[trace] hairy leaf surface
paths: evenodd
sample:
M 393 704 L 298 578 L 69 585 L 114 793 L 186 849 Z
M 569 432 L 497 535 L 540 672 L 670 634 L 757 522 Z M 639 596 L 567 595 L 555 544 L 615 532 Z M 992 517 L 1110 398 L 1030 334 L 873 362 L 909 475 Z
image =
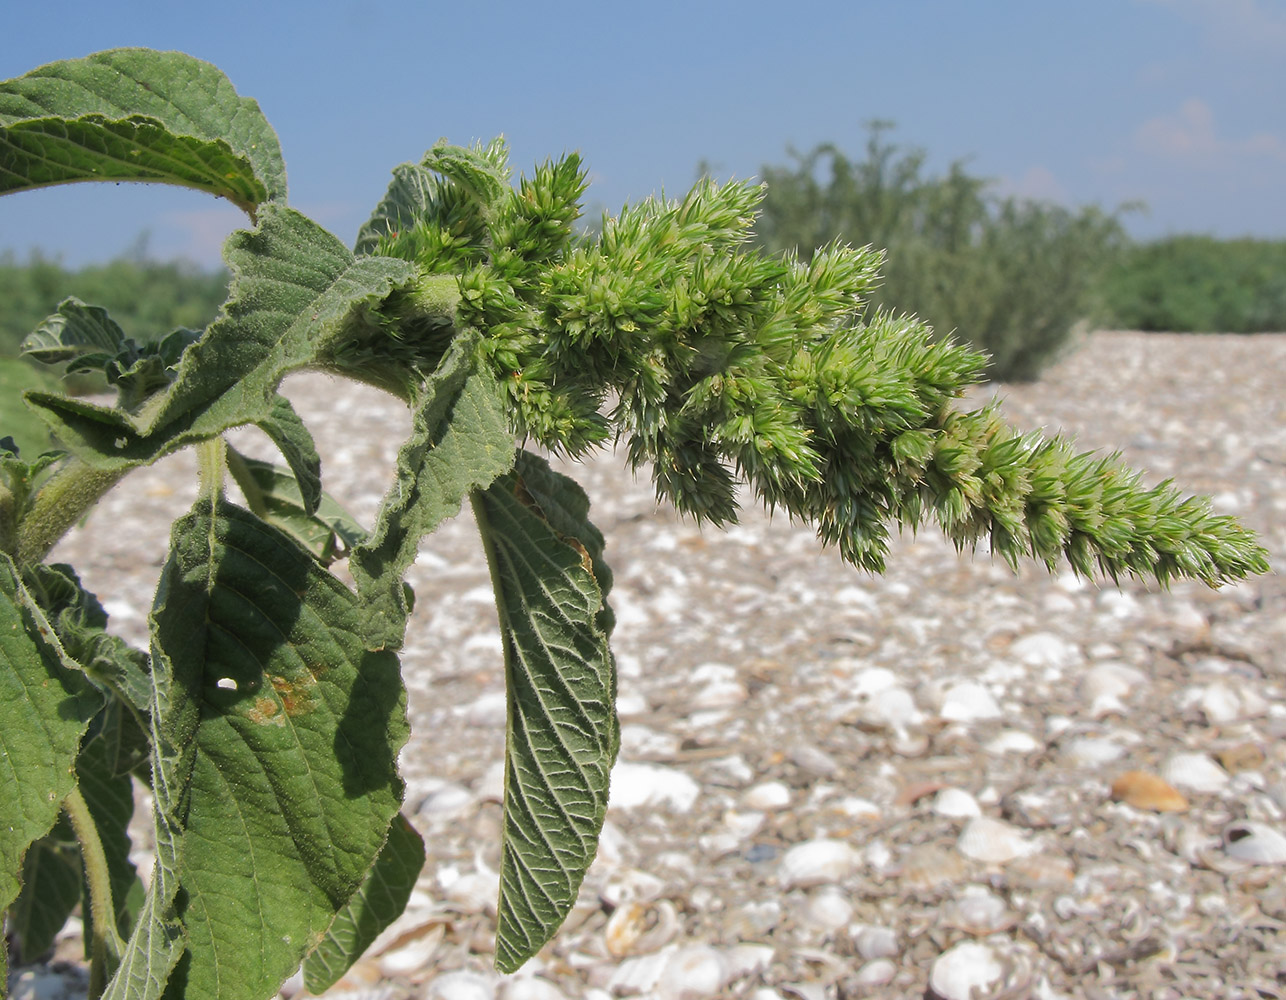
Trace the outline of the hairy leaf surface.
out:
M 456 514 L 469 491 L 489 484 L 513 465 L 514 447 L 500 390 L 492 373 L 476 359 L 476 333 L 459 336 L 424 389 L 415 409 L 411 434 L 399 452 L 395 482 L 386 497 L 370 539 L 352 553 L 351 568 L 360 593 L 372 610 L 372 644 L 392 648 L 402 645 L 407 609 L 401 577 L 414 560 L 420 540 L 443 520 Z
M 186 997 L 268 996 L 293 972 L 351 898 L 380 851 L 403 792 L 394 761 L 408 734 L 404 693 L 395 656 L 365 649 L 361 608 L 355 596 L 287 536 L 234 505 L 221 500 L 197 509 L 176 523 L 164 605 L 156 611 L 156 645 L 193 681 L 199 711 L 179 873 L 185 899 L 179 910 L 190 947 L 180 973 L 186 980 Z
M 47 620 L 22 583 L 9 557 L 0 553 L 0 818 L 0 914 L 18 895 L 24 856 L 29 846 L 53 827 L 64 799 L 75 785 L 74 769 L 82 735 L 102 698 L 66 657 Z
M 54 945 L 54 939 L 81 900 L 82 892 L 82 873 L 79 853 L 73 832 L 64 815 L 59 819 L 49 833 L 31 845 L 24 859 L 21 892 L 9 910 L 9 929 L 17 941 L 22 962 L 32 962 Z
M 132 414 L 50 393 L 29 393 L 27 398 L 37 407 L 62 441 L 91 465 L 109 470 L 153 462 L 166 453 L 245 423 L 272 423 L 277 411 L 277 387 L 287 373 L 314 364 L 357 307 L 385 297 L 395 285 L 412 279 L 414 269 L 408 262 L 382 257 L 355 258 L 333 235 L 298 212 L 273 204 L 264 207 L 258 228 L 230 235 L 223 254 L 233 273 L 229 298 L 220 317 L 183 354 L 175 381 Z
M 601 536 L 583 517 L 589 507 L 578 485 L 553 471 L 541 460 L 523 452 L 514 471 L 474 495 L 474 506 L 492 569 L 505 652 L 508 705 L 503 841 L 496 961 L 499 970 L 512 973 L 552 936 L 574 903 L 584 875 L 594 856 L 607 805 L 609 777 L 619 741 L 614 706 L 614 666 L 604 625 L 604 589 L 592 570 L 601 550 Z
M 335 983 L 367 949 L 381 932 L 402 914 L 424 864 L 426 855 L 423 840 L 404 815 L 399 814 L 392 822 L 387 840 L 378 858 L 359 889 L 331 925 L 321 943 L 305 960 L 303 968 L 306 986 L 309 992 L 319 995 Z
M 227 77 L 214 66 L 182 53 L 131 48 L 100 52 L 85 58 L 51 63 L 0 84 L 0 193 L 78 181 L 141 181 L 170 183 L 199 189 L 225 198 L 247 211 L 268 200 L 284 200 L 286 193 L 285 169 L 277 136 L 253 99 L 239 97 Z

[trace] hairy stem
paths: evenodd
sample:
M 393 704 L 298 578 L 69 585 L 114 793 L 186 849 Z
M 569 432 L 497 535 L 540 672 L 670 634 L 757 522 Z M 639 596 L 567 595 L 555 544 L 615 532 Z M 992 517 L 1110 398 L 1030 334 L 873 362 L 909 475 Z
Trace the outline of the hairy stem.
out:
M 102 995 L 109 974 L 108 961 L 118 961 L 125 945 L 117 931 L 108 864 L 96 824 L 80 790 L 76 786 L 65 799 L 62 805 L 71 822 L 79 843 L 90 899 L 92 922 L 91 968 L 88 997 L 92 1000 Z
M 103 470 L 93 468 L 74 455 L 38 492 L 17 531 L 16 558 L 20 565 L 39 563 L 75 523 L 124 476 L 128 469 Z

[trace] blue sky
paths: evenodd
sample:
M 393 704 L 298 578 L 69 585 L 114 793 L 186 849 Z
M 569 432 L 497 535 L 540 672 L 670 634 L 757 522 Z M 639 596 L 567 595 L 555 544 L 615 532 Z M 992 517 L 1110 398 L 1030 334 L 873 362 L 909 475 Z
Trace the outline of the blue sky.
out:
M 889 0 L 885 2 L 653 2 L 646 4 L 503 2 L 284 2 L 224 0 L 216 4 L 68 0 L 45 4 L 7 4 L 0 44 L 0 80 L 46 63 L 124 44 L 180 49 L 220 65 L 242 94 L 256 97 L 280 135 L 289 171 L 290 201 L 350 242 L 399 162 L 418 158 L 439 136 L 460 143 L 506 135 L 517 170 L 569 149 L 580 149 L 591 170 L 589 201 L 610 209 L 659 191 L 682 193 L 704 158 L 720 177 L 753 177 L 763 165 L 786 162 L 786 150 L 831 140 L 858 155 L 871 119 L 893 119 L 895 141 L 927 149 L 934 170 L 965 157 L 972 173 L 995 179 L 995 190 L 1079 205 L 1146 201 L 1148 213 L 1128 216 L 1129 229 L 1142 238 L 1184 231 L 1286 238 L 1286 0 L 994 0 Z M 153 186 L 72 185 L 0 198 L 0 251 L 40 248 L 73 264 L 109 258 L 149 232 L 149 254 L 215 263 L 223 236 L 244 221 L 234 209 L 199 194 Z

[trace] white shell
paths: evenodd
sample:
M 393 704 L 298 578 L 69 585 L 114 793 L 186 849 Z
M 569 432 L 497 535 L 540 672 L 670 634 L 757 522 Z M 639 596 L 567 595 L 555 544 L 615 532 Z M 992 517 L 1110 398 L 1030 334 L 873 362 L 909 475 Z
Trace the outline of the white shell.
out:
M 1094 665 L 1083 675 L 1078 684 L 1078 693 L 1083 701 L 1089 703 L 1089 712 L 1095 719 L 1113 713 L 1125 714 L 1124 699 L 1140 684 L 1146 679 L 1142 672 L 1125 664 L 1114 662 L 1103 662 Z
M 834 932 L 846 926 L 853 918 L 854 910 L 846 895 L 835 887 L 825 887 L 810 895 L 802 909 L 801 917 L 804 922 L 826 932 Z
M 1002 731 L 984 745 L 986 752 L 995 755 L 1005 754 L 1010 752 L 1027 753 L 1035 751 L 1041 748 L 1043 744 L 1026 732 L 1011 729 Z
M 704 998 L 717 996 L 729 980 L 727 963 L 721 951 L 707 945 L 694 945 L 679 949 L 671 955 L 659 978 L 656 990 L 661 996 L 675 1000 L 700 1000 Z
M 1003 899 L 984 886 L 971 884 L 962 887 L 958 895 L 944 907 L 944 916 L 954 926 L 976 936 L 985 936 L 1004 929 L 1013 924 L 1014 918 Z
M 934 992 L 944 1000 L 969 1000 L 973 997 L 985 995 L 984 991 L 998 982 L 1005 974 L 1004 968 L 991 948 L 981 943 L 963 942 L 945 952 L 934 961 L 930 975 L 930 984 Z
M 414 932 L 404 935 L 402 941 L 380 955 L 378 965 L 381 974 L 390 978 L 405 976 L 427 967 L 435 956 L 445 933 L 445 927 L 441 922 L 426 925 L 418 934 Z
M 791 798 L 791 791 L 783 782 L 771 781 L 759 784 L 747 790 L 742 797 L 742 804 L 750 809 L 766 811 L 773 811 L 784 808 L 790 804 Z
M 478 974 L 465 971 L 455 971 L 436 977 L 428 986 L 425 995 L 426 1000 L 495 1000 L 495 986 L 493 981 Z
M 1262 823 L 1250 821 L 1241 821 L 1230 824 L 1223 830 L 1224 850 L 1230 857 L 1254 864 L 1286 864 L 1286 836 Z
M 855 873 L 860 865 L 860 854 L 846 842 L 830 839 L 817 839 L 799 844 L 789 850 L 782 859 L 779 870 L 779 879 L 783 888 L 806 887 L 837 883 Z
M 624 868 L 613 872 L 601 889 L 599 894 L 601 899 L 616 908 L 630 902 L 648 902 L 659 898 L 665 889 L 665 882 L 656 876 L 638 869 Z
M 674 768 L 648 764 L 618 762 L 611 773 L 609 806 L 616 809 L 651 808 L 665 808 L 678 813 L 687 813 L 692 809 L 700 793 L 700 786 L 687 774 Z
M 865 986 L 874 986 L 885 985 L 892 981 L 897 972 L 897 965 L 888 958 L 880 958 L 872 961 L 863 966 L 854 977 L 856 982 Z
M 931 810 L 937 815 L 950 818 L 969 818 L 981 816 L 981 808 L 973 795 L 962 789 L 952 787 L 940 790 L 935 797 Z
M 509 981 L 505 987 L 503 994 L 503 1000 L 568 1000 L 567 995 L 553 984 L 547 980 L 534 976 L 519 976 Z
M 1070 740 L 1062 747 L 1062 754 L 1072 763 L 1089 767 L 1093 767 L 1115 761 L 1124 755 L 1126 749 L 1109 738 L 1086 736 Z
M 957 849 L 964 855 L 974 860 L 990 863 L 1002 863 L 1032 853 L 1036 846 L 1018 829 L 1004 822 L 987 817 L 978 817 L 969 821 L 957 841 Z
M 858 932 L 855 943 L 860 956 L 868 961 L 883 958 L 890 958 L 899 954 L 900 949 L 896 932 L 890 928 L 879 926 L 865 926 Z
M 939 710 L 940 717 L 949 721 L 970 722 L 990 719 L 1000 717 L 1002 713 L 1000 707 L 988 689 L 977 681 L 962 681 L 954 684 L 948 689 L 943 697 Z
M 1230 782 L 1229 774 L 1204 753 L 1175 753 L 1165 762 L 1160 772 L 1162 777 L 1172 785 L 1204 793 L 1216 793 L 1222 791 Z
M 1051 633 L 1037 632 L 1017 640 L 1011 644 L 1008 651 L 1010 656 L 1027 665 L 1037 667 L 1064 668 L 1075 665 L 1083 658 L 1078 645 Z

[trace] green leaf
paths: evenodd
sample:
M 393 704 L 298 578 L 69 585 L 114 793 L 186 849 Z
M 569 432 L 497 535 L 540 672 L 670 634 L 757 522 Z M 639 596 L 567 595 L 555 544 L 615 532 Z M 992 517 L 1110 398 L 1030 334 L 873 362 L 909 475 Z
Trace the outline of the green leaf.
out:
M 278 447 L 289 466 L 296 482 L 304 512 L 310 516 L 316 513 L 322 498 L 321 461 L 310 433 L 301 418 L 297 415 L 288 399 L 277 394 L 273 399 L 271 411 L 267 417 L 258 421 L 258 425 Z
M 396 648 L 401 645 L 408 611 L 402 577 L 415 558 L 419 541 L 443 520 L 456 514 L 469 491 L 489 484 L 512 467 L 514 448 L 501 391 L 493 375 L 477 358 L 477 334 L 470 332 L 458 337 L 423 390 L 415 410 L 411 434 L 399 452 L 395 482 L 386 497 L 370 539 L 355 550 L 349 563 L 360 594 L 372 611 L 370 642 L 377 647 Z
M 619 742 L 614 706 L 614 667 L 603 622 L 604 590 L 593 573 L 594 556 L 581 538 L 602 539 L 588 522 L 570 523 L 570 515 L 588 507 L 575 483 L 552 472 L 542 460 L 523 453 L 514 472 L 473 494 L 475 511 L 492 571 L 505 650 L 508 709 L 503 840 L 496 963 L 501 972 L 514 972 L 552 936 L 574 904 L 582 880 L 594 856 L 607 805 L 609 777 Z
M 370 254 L 375 252 L 382 238 L 409 229 L 426 216 L 438 190 L 438 183 L 431 170 L 418 163 L 404 163 L 395 168 L 386 194 L 359 232 L 355 245 L 355 253 Z
M 306 513 L 304 500 L 295 475 L 289 470 L 270 463 L 247 457 L 228 446 L 228 466 L 256 515 L 291 536 L 323 564 L 328 564 L 340 555 L 362 543 L 368 537 L 365 529 L 336 501 L 323 491 L 314 514 Z M 341 543 L 337 552 L 336 539 Z
M 84 742 L 77 766 L 78 785 L 89 810 L 107 861 L 117 931 L 125 938 L 129 937 L 133 918 L 141 907 L 144 889 L 129 855 L 131 843 L 127 829 L 134 813 L 133 782 L 128 773 L 117 773 L 117 735 L 104 715 L 95 720 L 98 731 L 90 734 Z M 87 947 L 92 938 L 92 913 L 87 907 L 83 913 L 86 926 L 84 937 Z
M 60 302 L 56 312 L 45 319 L 21 343 L 20 352 L 46 365 L 69 361 L 86 354 L 101 353 L 112 357 L 123 348 L 126 338 L 124 332 L 103 307 L 88 305 L 73 296 Z
M 52 947 L 56 936 L 82 898 L 82 873 L 79 853 L 74 835 L 64 816 L 60 818 L 49 833 L 31 845 L 24 859 L 21 892 L 10 910 L 10 930 L 16 941 L 18 958 L 23 962 L 33 962 Z
M 47 393 L 29 393 L 28 398 L 71 449 L 96 468 L 119 469 L 150 463 L 164 454 L 242 424 L 273 421 L 279 383 L 288 372 L 320 363 L 331 340 L 341 334 L 354 309 L 386 297 L 395 286 L 412 280 L 415 268 L 406 262 L 384 257 L 355 257 L 331 234 L 298 212 L 268 204 L 256 229 L 230 235 L 223 254 L 233 273 L 229 298 L 220 317 L 183 354 L 174 383 L 132 413 Z
M 422 837 L 400 813 L 392 822 L 385 845 L 371 870 L 346 907 L 337 916 L 319 946 L 305 959 L 303 967 L 306 988 L 311 993 L 319 995 L 336 983 L 385 928 L 392 924 L 403 911 L 425 862 L 425 849 Z
M 186 997 L 268 997 L 321 939 L 337 913 L 346 906 L 379 853 L 402 798 L 395 757 L 409 734 L 398 662 L 392 653 L 368 651 L 361 641 L 364 612 L 355 596 L 285 535 L 227 501 L 205 501 L 175 524 L 163 595 L 154 614 L 156 648 L 189 683 L 200 712 L 179 871 L 186 900 L 180 914 L 191 945 L 183 966 Z
M 64 799 L 75 785 L 75 764 L 82 734 L 102 702 L 100 695 L 65 656 L 49 623 L 22 583 L 9 556 L 0 553 L 0 818 L 0 913 L 18 896 L 24 856 L 29 846 L 53 827 Z
M 141 181 L 170 183 L 199 189 L 225 198 L 247 211 L 268 200 L 286 199 L 285 169 L 277 136 L 253 99 L 239 97 L 225 75 L 215 67 L 185 54 L 134 48 L 104 51 L 85 58 L 51 63 L 0 84 L 0 193 L 78 181 Z

